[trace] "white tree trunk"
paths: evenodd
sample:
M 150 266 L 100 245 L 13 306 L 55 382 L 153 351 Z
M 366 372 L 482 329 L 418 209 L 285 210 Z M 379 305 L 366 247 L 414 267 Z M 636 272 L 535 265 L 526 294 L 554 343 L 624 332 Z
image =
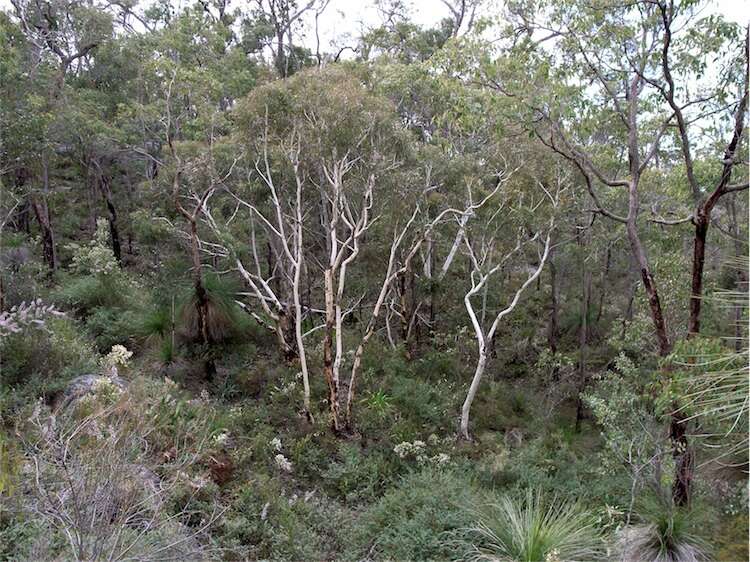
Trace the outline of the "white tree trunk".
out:
M 471 407 L 483 377 L 487 360 L 486 346 L 480 340 L 479 351 L 479 355 L 473 378 L 465 400 L 462 407 L 460 426 L 460 433 L 462 438 L 466 440 L 470 440 L 469 430 L 470 414 Z

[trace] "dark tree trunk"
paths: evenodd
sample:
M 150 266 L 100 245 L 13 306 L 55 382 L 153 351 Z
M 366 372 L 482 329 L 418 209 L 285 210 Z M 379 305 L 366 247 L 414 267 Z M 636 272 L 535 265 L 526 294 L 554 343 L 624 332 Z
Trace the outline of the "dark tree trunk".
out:
M 113 199 L 108 176 L 102 175 L 100 179 L 100 186 L 101 192 L 108 210 L 108 221 L 113 253 L 118 263 L 122 265 L 122 255 L 120 237 L 117 222 L 117 214 Z
M 54 231 L 52 226 L 50 210 L 46 198 L 42 197 L 32 196 L 31 204 L 41 231 L 43 250 L 43 257 L 50 270 L 54 271 L 58 267 L 58 263 Z
M 746 262 L 743 258 L 747 257 L 747 244 L 742 241 L 748 239 L 742 235 L 742 230 L 737 219 L 736 200 L 736 196 L 730 196 L 727 200 L 727 206 L 730 223 L 730 232 L 732 236 L 736 261 L 734 265 L 737 269 L 736 274 L 736 291 L 746 296 L 748 292 L 748 280 L 746 266 Z M 734 307 L 734 347 L 736 352 L 739 353 L 745 349 L 745 335 L 747 326 L 747 322 L 743 320 L 744 311 L 747 304 L 747 296 L 742 299 L 738 299 Z
M 213 342 L 208 322 L 209 310 L 209 299 L 203 282 L 202 271 L 202 266 L 197 228 L 197 222 L 191 219 L 190 226 L 191 255 L 193 268 L 193 278 L 196 301 L 197 329 L 198 342 L 207 345 Z M 205 378 L 208 382 L 212 382 L 216 371 L 213 358 L 209 356 L 205 359 L 204 366 L 204 370 Z
M 588 319 L 590 304 L 591 282 L 591 273 L 586 266 L 586 257 L 587 239 L 588 233 L 584 231 L 579 234 L 579 243 L 581 254 L 581 262 L 580 264 L 582 276 L 581 281 L 581 312 L 579 338 L 579 383 L 577 397 L 577 402 L 575 428 L 576 433 L 580 432 L 583 415 L 583 405 L 582 394 L 588 382 L 587 369 Z
M 607 279 L 611 266 L 611 245 L 608 245 L 606 252 L 605 262 L 605 266 L 602 272 L 600 283 L 600 296 L 596 319 L 597 323 L 601 320 L 605 303 L 606 295 Z
M 25 195 L 16 212 L 13 222 L 16 229 L 20 232 L 25 232 L 26 234 L 30 234 L 30 216 L 32 207 L 29 196 Z M 17 169 L 15 183 L 16 187 L 20 189 L 24 187 L 29 177 L 29 173 L 27 169 L 23 167 Z
M 702 297 L 703 276 L 705 264 L 705 249 L 710 215 L 706 213 L 705 205 L 701 205 L 698 210 L 694 218 L 695 226 L 692 271 L 690 304 L 689 311 L 688 336 L 694 336 L 700 332 L 700 320 Z
M 284 44 L 284 32 L 276 32 L 276 38 L 277 46 L 275 55 L 275 63 L 276 69 L 280 78 L 286 78 L 288 73 L 287 63 L 287 59 L 284 52 L 285 47 Z
M 290 313 L 286 308 L 278 311 L 279 344 L 283 359 L 286 363 L 290 365 L 297 361 L 299 357 L 296 341 L 295 326 Z
M 548 341 L 548 346 L 552 354 L 556 354 L 559 338 L 559 286 L 557 278 L 557 271 L 552 247 L 550 249 L 549 264 L 551 292 L 550 311 L 550 318 L 547 337 Z
M 641 279 L 647 296 L 653 324 L 659 347 L 659 355 L 663 357 L 668 356 L 672 349 L 672 344 L 669 339 L 666 320 L 663 314 L 661 303 L 656 284 L 636 227 L 634 221 L 627 223 L 627 229 L 628 237 L 633 255 L 640 272 Z
M 13 222 L 16 228 L 19 232 L 23 232 L 30 235 L 30 220 L 31 206 L 27 197 L 26 196 L 17 211 Z
M 689 445 L 687 433 L 687 421 L 681 411 L 677 411 L 672 414 L 670 426 L 670 437 L 673 448 L 672 452 L 675 463 L 675 481 L 673 485 L 673 499 L 676 505 L 681 506 L 687 506 L 690 504 L 691 492 L 691 488 L 694 466 L 694 453 Z

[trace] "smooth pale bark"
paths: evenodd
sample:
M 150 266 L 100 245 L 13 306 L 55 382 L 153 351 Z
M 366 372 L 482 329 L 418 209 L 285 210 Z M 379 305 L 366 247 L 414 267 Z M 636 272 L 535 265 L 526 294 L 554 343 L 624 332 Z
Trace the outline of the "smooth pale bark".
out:
M 464 440 L 470 440 L 469 428 L 471 407 L 483 378 L 487 362 L 487 344 L 493 339 L 501 320 L 506 316 L 511 313 L 518 303 L 522 294 L 539 276 L 549 255 L 550 247 L 550 236 L 548 232 L 546 239 L 543 252 L 538 266 L 515 293 L 513 298 L 506 308 L 502 309 L 496 316 L 489 330 L 485 333 L 471 302 L 471 298 L 483 289 L 490 277 L 499 269 L 501 264 L 496 266 L 486 274 L 482 276 L 478 283 L 473 283 L 472 289 L 465 295 L 464 302 L 477 338 L 478 352 L 478 358 L 474 375 L 461 410 L 460 435 Z M 479 269 L 476 260 L 474 260 L 475 271 Z
M 300 290 L 301 284 L 301 275 L 303 264 L 303 225 L 302 192 L 303 184 L 299 172 L 298 163 L 295 159 L 296 199 L 296 225 L 294 271 L 293 294 L 295 313 L 295 336 L 303 384 L 303 402 L 304 412 L 309 422 L 313 422 L 310 400 L 311 395 L 307 362 L 302 330 L 302 311 Z
M 334 378 L 334 361 L 333 346 L 335 319 L 333 289 L 333 270 L 329 268 L 324 271 L 325 301 L 325 323 L 323 345 L 323 370 L 328 389 L 328 397 L 332 429 L 336 432 L 340 432 L 339 415 L 339 402 L 338 397 L 339 383 L 338 379 Z
M 502 176 L 494 190 L 476 204 L 470 200 L 466 208 L 460 211 L 452 208 L 444 209 L 425 226 L 423 231 L 406 254 L 401 267 L 396 267 L 397 256 L 402 244 L 421 210 L 416 206 L 410 218 L 391 244 L 388 263 L 381 288 L 371 316 L 362 338 L 355 351 L 348 387 L 346 407 L 346 428 L 352 430 L 354 425 L 353 412 L 356 378 L 360 368 L 365 347 L 373 334 L 380 314 L 385 305 L 388 310 L 385 320 L 387 337 L 391 347 L 395 349 L 395 343 L 392 336 L 390 322 L 390 314 L 394 305 L 386 306 L 386 300 L 395 282 L 402 277 L 404 273 L 410 269 L 413 260 L 424 243 L 428 243 L 428 256 L 432 255 L 431 244 L 431 237 L 434 230 L 448 216 L 460 216 L 459 244 L 464 236 L 464 229 L 469 218 L 495 195 L 503 183 L 507 180 L 507 176 Z M 456 253 L 454 249 L 449 254 L 441 268 L 440 279 L 447 273 Z
M 355 217 L 343 184 L 344 179 L 355 163 L 347 155 L 337 159 L 334 152 L 333 164 L 329 167 L 322 162 L 322 170 L 327 181 L 321 192 L 321 199 L 330 203 L 328 218 L 325 222 L 328 260 L 324 272 L 325 318 L 323 346 L 323 370 L 328 389 L 331 426 L 335 434 L 340 434 L 342 427 L 340 416 L 340 370 L 343 359 L 343 320 L 345 315 L 342 309 L 348 266 L 356 260 L 360 250 L 360 239 L 370 226 L 369 213 L 372 206 L 372 195 L 376 177 L 370 174 L 359 207 L 359 215 Z

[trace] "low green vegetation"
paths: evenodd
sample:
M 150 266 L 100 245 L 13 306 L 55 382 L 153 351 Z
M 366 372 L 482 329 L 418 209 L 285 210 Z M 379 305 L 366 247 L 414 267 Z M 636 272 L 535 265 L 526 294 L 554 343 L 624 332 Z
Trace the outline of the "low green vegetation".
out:
M 618 3 L 581 0 L 416 2 L 373 0 L 368 7 L 340 0 L 119 0 L 10 0 L 0 13 L 0 562 L 255 561 L 731 562 L 748 560 L 747 33 L 727 7 L 701 1 L 639 0 Z M 342 32 L 358 8 L 365 14 L 361 29 Z

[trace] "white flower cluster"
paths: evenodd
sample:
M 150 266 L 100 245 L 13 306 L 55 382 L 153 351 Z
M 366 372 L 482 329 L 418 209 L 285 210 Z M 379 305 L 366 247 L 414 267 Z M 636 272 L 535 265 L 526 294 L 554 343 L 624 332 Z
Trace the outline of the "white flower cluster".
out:
M 283 386 L 279 389 L 279 392 L 283 395 L 287 395 L 293 392 L 297 385 L 296 381 L 292 381 L 287 384 Z
M 114 254 L 107 244 L 109 235 L 108 232 L 108 224 L 106 220 L 101 218 L 97 220 L 97 229 L 94 237 L 87 246 L 81 246 L 77 244 L 70 244 L 66 247 L 73 252 L 73 256 L 72 265 L 73 269 L 79 273 L 88 273 L 96 275 L 108 275 L 117 271 L 118 267 Z
M 396 445 L 393 450 L 401 459 L 412 457 L 419 459 L 420 456 L 424 456 L 426 447 L 425 443 L 420 440 L 416 440 L 413 442 L 402 442 Z
M 18 305 L 13 306 L 9 311 L 0 312 L 0 337 L 4 337 L 14 333 L 20 333 L 25 327 L 44 328 L 46 319 L 51 316 L 62 316 L 65 314 L 55 308 L 53 304 L 45 305 L 40 298 L 27 303 L 25 301 Z
M 417 463 L 421 465 L 429 463 L 440 466 L 445 465 L 450 462 L 450 456 L 445 453 L 439 453 L 432 456 L 428 455 L 426 443 L 420 440 L 416 440 L 412 442 L 402 442 L 396 445 L 393 450 L 401 459 L 414 459 Z M 431 445 L 435 445 L 438 441 L 436 436 L 431 435 L 428 439 Z
M 114 394 L 116 395 L 121 393 L 123 391 L 117 385 L 113 383 L 111 379 L 104 377 L 102 377 L 93 382 L 92 388 L 95 394 L 105 394 L 110 395 Z
M 283 454 L 279 453 L 274 458 L 276 464 L 278 468 L 285 472 L 291 473 L 293 469 L 292 464 Z
M 230 435 L 228 431 L 223 431 L 218 434 L 214 436 L 214 442 L 219 445 L 222 446 L 226 445 L 229 441 Z
M 282 443 L 279 437 L 275 437 L 269 441 L 269 445 L 276 451 L 279 452 L 282 450 Z
M 444 465 L 450 462 L 450 457 L 448 454 L 444 453 L 440 453 L 430 458 L 430 461 L 434 464 L 440 465 Z
M 131 357 L 134 354 L 122 345 L 117 344 L 112 346 L 111 350 L 102 360 L 102 365 L 105 367 L 127 366 Z

